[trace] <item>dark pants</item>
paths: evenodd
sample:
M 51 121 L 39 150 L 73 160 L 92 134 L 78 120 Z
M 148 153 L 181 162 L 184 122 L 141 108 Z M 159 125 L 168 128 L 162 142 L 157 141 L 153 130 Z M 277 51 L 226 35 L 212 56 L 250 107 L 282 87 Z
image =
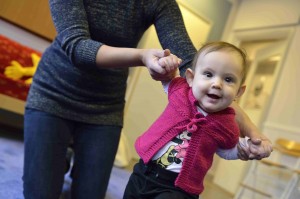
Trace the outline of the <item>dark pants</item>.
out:
M 134 170 L 132 174 L 126 187 L 123 199 L 198 199 L 200 196 L 189 194 L 178 188 L 174 186 L 175 180 L 178 175 L 177 173 L 166 170 L 157 166 L 156 164 L 152 163 L 145 165 L 141 159 L 134 167 Z
M 26 199 L 58 199 L 61 193 L 64 180 L 64 176 L 66 164 L 65 161 L 67 149 L 70 143 L 71 138 L 73 138 L 74 153 L 75 153 L 72 179 L 72 188 L 71 192 L 72 198 L 81 199 L 99 199 L 104 198 L 118 145 L 121 131 L 121 127 L 113 126 L 104 126 L 89 124 L 68 120 L 43 112 L 30 109 L 25 110 L 24 136 L 25 148 L 23 183 L 24 189 L 24 195 Z

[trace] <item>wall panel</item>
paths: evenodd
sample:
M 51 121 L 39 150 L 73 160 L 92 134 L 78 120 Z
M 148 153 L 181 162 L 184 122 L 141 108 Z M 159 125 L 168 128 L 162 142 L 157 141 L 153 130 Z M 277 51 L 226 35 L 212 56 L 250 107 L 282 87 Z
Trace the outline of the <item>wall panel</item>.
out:
M 39 35 L 50 40 L 54 39 L 56 32 L 52 21 L 48 3 L 48 1 L 44 0 L 40 1 L 36 0 L 0 0 L 0 17 L 10 22 L 22 27 Z

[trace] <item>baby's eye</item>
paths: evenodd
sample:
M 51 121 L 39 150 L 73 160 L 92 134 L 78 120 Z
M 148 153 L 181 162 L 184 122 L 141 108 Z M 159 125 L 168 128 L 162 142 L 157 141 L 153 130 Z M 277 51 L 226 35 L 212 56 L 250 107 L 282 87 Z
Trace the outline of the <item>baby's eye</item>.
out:
M 226 82 L 230 83 L 234 83 L 234 78 L 230 77 L 226 77 L 225 80 Z
M 202 74 L 207 77 L 212 77 L 214 75 L 210 72 L 207 71 Z

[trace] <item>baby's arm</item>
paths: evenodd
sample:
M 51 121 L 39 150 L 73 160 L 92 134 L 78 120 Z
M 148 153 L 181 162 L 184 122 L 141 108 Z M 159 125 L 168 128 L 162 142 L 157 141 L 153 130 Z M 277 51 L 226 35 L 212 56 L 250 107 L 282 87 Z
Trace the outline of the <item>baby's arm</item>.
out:
M 249 138 L 247 137 L 243 138 L 239 138 L 239 142 L 234 148 L 230 149 L 221 149 L 219 148 L 216 153 L 217 153 L 217 155 L 224 159 L 229 160 L 234 160 L 239 159 L 244 160 L 248 160 L 248 153 L 247 155 L 246 151 L 249 151 Z M 244 150 L 240 149 L 243 148 Z
M 236 120 L 239 126 L 241 135 L 244 136 L 248 136 L 251 140 L 251 144 L 249 149 L 251 153 L 250 153 L 248 158 L 246 159 L 257 159 L 259 160 L 263 158 L 269 157 L 273 149 L 272 148 L 272 144 L 270 140 L 262 134 L 261 133 L 259 129 L 254 124 L 249 117 L 241 108 L 236 102 L 233 102 L 231 106 L 235 109 L 236 116 Z

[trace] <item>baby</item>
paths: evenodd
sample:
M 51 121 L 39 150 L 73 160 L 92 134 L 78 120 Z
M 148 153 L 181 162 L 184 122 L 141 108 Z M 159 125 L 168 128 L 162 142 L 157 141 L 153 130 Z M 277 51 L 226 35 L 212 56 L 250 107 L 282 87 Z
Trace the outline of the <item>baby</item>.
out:
M 235 112 L 233 108 L 229 107 L 233 101 L 242 96 L 246 87 L 244 83 L 247 70 L 246 55 L 242 50 L 231 44 L 224 42 L 214 42 L 203 45 L 195 56 L 192 68 L 186 70 L 186 78 L 179 77 L 175 66 L 181 61 L 174 54 L 160 59 L 159 63 L 168 72 L 176 71 L 178 75 L 169 82 L 163 82 L 164 88 L 168 95 L 168 105 L 158 119 L 151 125 L 149 129 L 136 140 L 135 147 L 141 159 L 135 166 L 124 193 L 124 199 L 155 198 L 163 199 L 176 198 L 198 198 L 204 188 L 203 183 L 204 178 L 213 161 L 213 157 L 215 153 L 226 159 L 248 159 L 244 156 L 249 154 L 249 148 L 250 140 L 239 138 L 239 129 L 235 120 Z

